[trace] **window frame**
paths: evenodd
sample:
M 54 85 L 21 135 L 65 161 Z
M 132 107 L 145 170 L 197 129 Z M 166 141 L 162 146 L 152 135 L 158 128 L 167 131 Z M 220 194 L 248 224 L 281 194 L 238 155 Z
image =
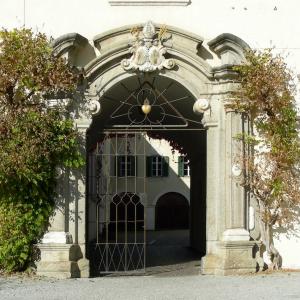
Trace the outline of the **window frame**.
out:
M 168 177 L 169 175 L 169 158 L 168 156 L 154 155 L 152 156 L 147 156 L 146 159 L 147 160 L 146 165 L 147 170 L 146 171 L 147 177 L 151 177 L 155 178 L 160 177 L 158 178 L 164 177 Z
M 190 177 L 191 175 L 190 162 L 187 158 L 187 156 L 178 156 L 178 176 L 181 177 Z
M 119 155 L 115 156 L 115 161 L 116 167 L 114 168 L 115 170 L 115 176 L 120 177 L 136 177 L 137 175 L 137 156 L 129 155 Z M 127 162 L 126 160 L 127 157 Z M 127 168 L 126 166 L 127 163 Z M 127 173 L 126 171 L 127 169 Z

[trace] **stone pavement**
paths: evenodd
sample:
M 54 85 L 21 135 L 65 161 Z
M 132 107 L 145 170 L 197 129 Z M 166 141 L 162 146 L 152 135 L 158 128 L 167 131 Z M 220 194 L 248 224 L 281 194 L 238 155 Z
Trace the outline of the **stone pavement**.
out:
M 29 299 L 33 300 L 52 299 L 70 299 L 74 300 L 78 299 L 82 300 L 89 299 L 103 299 L 154 300 L 158 299 L 167 300 L 191 300 L 195 299 L 212 300 L 222 299 L 229 300 L 240 299 L 244 300 L 263 299 L 273 300 L 300 299 L 300 272 L 284 272 L 262 275 L 234 276 L 215 276 L 187 275 L 170 271 L 171 272 L 162 272 L 156 275 L 144 276 L 104 277 L 97 278 L 60 280 L 40 278 L 0 278 L 0 300 L 17 299 Z

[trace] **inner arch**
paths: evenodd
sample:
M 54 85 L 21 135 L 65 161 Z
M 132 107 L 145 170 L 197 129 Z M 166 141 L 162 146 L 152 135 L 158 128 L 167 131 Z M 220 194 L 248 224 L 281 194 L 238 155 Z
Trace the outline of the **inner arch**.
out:
M 202 129 L 201 116 L 193 114 L 193 106 L 196 99 L 194 95 L 180 83 L 168 77 L 156 75 L 149 75 L 147 76 L 133 76 L 120 81 L 104 93 L 100 99 L 101 109 L 101 114 L 93 118 L 93 123 L 92 127 L 107 129 L 113 128 L 117 129 L 124 128 L 149 130 L 162 129 Z M 145 101 L 149 103 L 152 109 L 146 116 L 141 109 Z
M 89 160 L 88 171 L 89 175 L 88 208 L 88 240 L 91 245 L 97 238 L 97 225 L 95 204 L 97 198 L 97 179 L 102 175 L 97 173 L 97 168 L 104 164 L 96 158 L 95 151 L 103 139 L 104 132 L 117 134 L 118 145 L 121 145 L 124 134 L 130 131 L 147 133 L 146 144 L 146 152 L 144 156 L 137 156 L 133 147 L 128 144 L 126 139 L 124 146 L 117 148 L 114 141 L 108 136 L 108 143 L 105 152 L 108 157 L 106 164 L 113 166 L 110 171 L 106 173 L 111 183 L 119 179 L 118 190 L 113 191 L 119 195 L 128 195 L 136 192 L 133 187 L 136 179 L 139 187 L 139 180 L 146 174 L 145 178 L 148 189 L 145 195 L 137 193 L 144 208 L 146 219 L 145 226 L 136 231 L 138 235 L 145 229 L 148 237 L 146 241 L 147 255 L 146 266 L 156 266 L 167 264 L 180 263 L 190 259 L 200 260 L 201 256 L 205 255 L 206 247 L 206 132 L 201 122 L 202 115 L 195 115 L 192 108 L 197 98 L 180 83 L 168 77 L 151 74 L 153 75 L 132 76 L 121 81 L 105 92 L 100 99 L 102 113 L 95 117 L 87 134 L 87 147 L 89 154 Z M 185 224 L 176 224 L 164 232 L 155 226 L 156 213 L 161 213 L 155 210 L 155 199 L 164 193 L 183 194 L 187 200 Z M 122 202 L 128 209 L 119 208 L 115 209 L 114 196 L 107 195 L 103 198 L 113 202 L 107 208 L 107 219 L 109 223 L 100 228 L 100 233 L 107 228 L 109 233 L 116 231 L 116 219 L 131 216 L 131 209 L 127 206 L 126 197 L 122 196 Z M 181 177 L 178 170 L 180 157 L 187 156 L 191 163 L 190 179 Z M 126 164 L 130 161 L 135 161 L 131 169 L 136 171 L 120 171 L 122 158 L 124 149 L 127 156 Z M 141 110 L 146 99 L 151 106 L 148 119 L 143 119 L 146 113 Z M 132 226 L 117 226 L 121 230 L 127 229 L 130 237 L 138 227 Z M 169 262 L 168 247 L 176 247 L 175 255 Z M 120 190 L 122 181 L 128 175 L 128 189 Z M 187 245 L 197 251 L 197 255 L 187 256 Z M 130 134 L 126 137 L 138 143 L 143 139 L 133 138 Z M 92 249 L 89 255 L 92 263 L 96 264 Z M 168 171 L 164 173 L 166 164 Z M 173 154 L 172 145 L 176 150 Z M 135 213 L 136 219 L 141 218 Z M 164 119 L 158 119 L 163 115 Z M 163 166 L 160 172 L 159 166 Z M 101 216 L 101 210 L 98 215 Z

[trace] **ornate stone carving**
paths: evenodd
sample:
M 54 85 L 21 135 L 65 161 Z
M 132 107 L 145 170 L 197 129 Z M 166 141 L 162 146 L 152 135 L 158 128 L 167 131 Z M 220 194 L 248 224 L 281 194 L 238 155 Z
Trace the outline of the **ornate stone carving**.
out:
M 199 99 L 197 100 L 196 100 L 193 106 L 193 110 L 195 114 L 202 114 L 207 110 L 209 109 L 210 105 L 209 101 L 206 99 Z
M 111 0 L 109 1 L 108 1 L 111 6 L 186 6 L 190 4 L 192 2 L 189 0 Z
M 168 69 L 172 69 L 175 65 L 174 59 L 166 59 L 163 55 L 167 53 L 167 49 L 163 46 L 162 42 L 162 38 L 163 34 L 159 36 L 156 32 L 155 27 L 151 21 L 148 21 L 145 25 L 142 32 L 143 37 L 140 37 L 140 33 L 137 29 L 131 33 L 136 37 L 130 50 L 132 54 L 131 59 L 123 59 L 121 63 L 122 67 L 126 70 L 136 70 L 144 72 L 152 72 L 157 70 L 161 70 L 164 68 Z
M 241 176 L 242 172 L 241 166 L 238 164 L 234 164 L 232 167 L 232 172 L 233 176 L 237 177 Z
M 91 115 L 95 115 L 99 113 L 101 109 L 101 105 L 100 105 L 99 101 L 95 100 L 90 100 L 88 103 L 88 108 L 91 114 Z

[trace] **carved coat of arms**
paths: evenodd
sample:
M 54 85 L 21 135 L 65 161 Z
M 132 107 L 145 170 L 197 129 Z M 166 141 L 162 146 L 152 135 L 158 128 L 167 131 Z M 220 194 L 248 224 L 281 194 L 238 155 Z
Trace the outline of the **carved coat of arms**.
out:
M 135 32 L 135 39 L 133 45 L 130 50 L 132 56 L 128 59 L 123 59 L 121 63 L 122 67 L 126 70 L 136 70 L 144 72 L 152 72 L 156 70 L 161 70 L 164 68 L 170 69 L 174 67 L 175 63 L 173 59 L 167 59 L 163 56 L 166 54 L 167 50 L 162 43 L 162 37 L 159 37 L 156 33 L 155 27 L 151 21 L 148 21 L 144 27 L 142 33 L 143 36 L 141 38 L 139 31 Z

